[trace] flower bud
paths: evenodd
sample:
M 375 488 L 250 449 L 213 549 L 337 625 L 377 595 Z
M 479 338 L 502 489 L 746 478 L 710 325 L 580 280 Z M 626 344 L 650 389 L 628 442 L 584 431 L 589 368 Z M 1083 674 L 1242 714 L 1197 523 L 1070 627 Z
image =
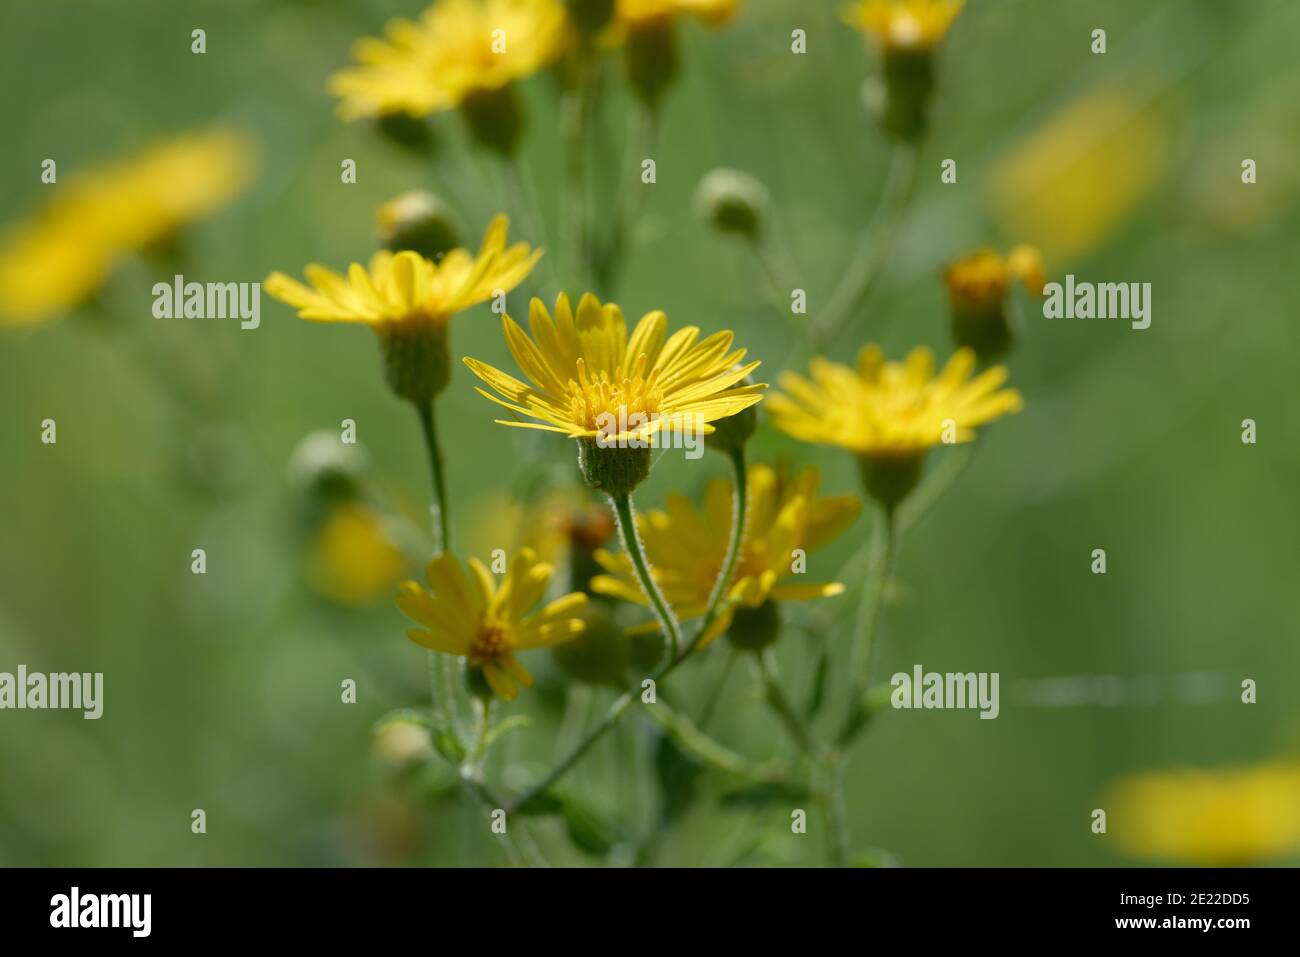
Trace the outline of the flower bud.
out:
M 616 5 L 615 0 L 566 0 L 566 4 L 569 20 L 581 35 L 591 37 L 603 29 L 613 17 Z
M 757 428 L 757 406 L 752 404 L 739 412 L 713 422 L 714 431 L 705 436 L 705 447 L 727 454 L 732 454 L 742 451 Z M 745 376 L 737 386 L 754 385 L 751 376 Z
M 330 430 L 318 430 L 310 433 L 299 441 L 291 453 L 287 468 L 287 480 L 294 491 L 304 495 L 318 495 L 328 498 L 346 498 L 354 496 L 358 492 L 363 477 L 369 467 L 368 456 L 359 446 L 343 444 L 338 433 Z
M 448 351 L 446 323 L 432 319 L 426 320 L 393 322 L 375 327 L 380 339 L 386 380 L 395 394 L 419 405 L 426 405 L 445 388 L 450 379 L 450 360 Z
M 411 116 L 403 112 L 382 115 L 376 121 L 376 128 L 383 138 L 404 150 L 419 155 L 426 155 L 431 151 L 433 140 L 429 125 L 424 119 Z
M 412 250 L 435 262 L 445 253 L 460 246 L 455 220 L 447 204 L 433 193 L 423 190 L 410 190 L 379 206 L 376 215 L 378 239 L 385 249 L 395 252 Z
M 624 51 L 626 75 L 632 91 L 651 109 L 655 109 L 678 73 L 679 61 L 674 23 L 670 16 L 646 21 L 629 29 Z
M 736 234 L 750 240 L 757 240 L 761 234 L 768 198 L 767 191 L 759 181 L 747 173 L 729 168 L 716 168 L 705 175 L 700 181 L 695 192 L 694 203 L 697 215 L 707 225 L 719 232 Z
M 628 494 L 648 476 L 651 462 L 651 451 L 647 442 L 645 448 L 621 447 L 617 446 L 601 447 L 598 439 L 585 437 L 578 439 L 578 463 L 585 482 L 589 487 L 614 497 Z
M 880 504 L 889 513 L 893 513 L 898 506 L 917 485 L 921 476 L 925 453 L 906 453 L 902 454 L 869 454 L 860 456 L 858 460 L 862 482 L 866 493 Z
M 514 155 L 525 125 L 523 106 L 513 86 L 508 84 L 494 90 L 478 90 L 469 94 L 461 104 L 460 109 L 472 136 L 479 144 L 506 157 Z
M 739 650 L 759 652 L 775 642 L 779 636 L 781 628 L 781 621 L 778 602 L 769 598 L 755 608 L 743 605 L 736 608 L 726 634 L 731 644 Z

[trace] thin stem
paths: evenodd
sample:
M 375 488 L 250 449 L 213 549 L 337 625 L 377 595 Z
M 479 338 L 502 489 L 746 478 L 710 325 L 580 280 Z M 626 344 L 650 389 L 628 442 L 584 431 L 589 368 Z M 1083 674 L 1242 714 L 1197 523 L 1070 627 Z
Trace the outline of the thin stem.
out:
M 436 557 L 451 548 L 449 517 L 443 459 L 437 436 L 434 406 L 431 402 L 426 405 L 417 403 L 416 407 L 421 422 L 422 432 L 430 463 L 433 495 L 434 499 L 432 507 L 433 514 L 434 556 Z
M 776 673 L 774 657 L 770 649 L 754 654 L 755 662 L 764 687 L 766 700 L 780 719 L 798 746 L 812 758 L 817 758 L 822 752 L 822 747 L 813 737 L 807 724 L 784 692 Z
M 669 643 L 671 660 L 678 657 L 681 643 L 680 627 L 670 607 L 654 579 L 635 525 L 635 516 L 630 496 L 627 492 L 611 496 L 624 546 L 642 589 Z
M 865 717 L 863 699 L 870 686 L 870 672 L 873 651 L 881 620 L 886 589 L 901 541 L 901 531 L 895 512 L 882 508 L 873 540 L 872 560 L 868 568 L 854 629 L 850 655 L 851 687 L 848 716 L 837 740 L 840 745 L 848 743 L 861 728 Z
M 732 647 L 729 652 L 706 700 L 703 709 L 700 713 L 697 724 L 702 729 L 706 728 L 710 722 L 724 689 L 740 653 Z
M 886 184 L 873 223 L 860 239 L 850 264 L 827 304 L 823 322 L 810 324 L 813 348 L 820 350 L 833 340 L 851 316 L 865 303 L 881 274 L 915 188 L 918 150 L 915 146 L 900 145 L 895 147 Z
M 645 709 L 644 713 L 679 745 L 685 753 L 711 768 L 748 781 L 760 783 L 780 783 L 785 781 L 785 776 L 779 766 L 759 765 L 728 748 L 706 734 L 686 716 L 660 701 L 653 708 Z
M 728 457 L 733 470 L 733 488 L 731 526 L 728 544 L 721 567 L 710 592 L 704 617 L 705 627 L 710 624 L 716 613 L 718 605 L 730 584 L 742 547 L 747 521 L 748 494 L 747 481 L 747 467 L 743 445 L 730 451 Z

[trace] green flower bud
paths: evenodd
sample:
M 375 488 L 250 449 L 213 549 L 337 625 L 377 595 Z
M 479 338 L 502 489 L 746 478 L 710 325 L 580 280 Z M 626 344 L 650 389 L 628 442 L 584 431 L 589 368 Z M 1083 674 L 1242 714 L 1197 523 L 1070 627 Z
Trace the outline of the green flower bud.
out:
M 743 449 L 756 430 L 757 424 L 757 405 L 751 405 L 735 414 L 713 422 L 714 431 L 705 436 L 705 447 L 724 453 L 733 453 Z M 752 377 L 747 376 L 737 385 L 753 385 Z
M 705 175 L 700 181 L 695 191 L 694 204 L 697 215 L 705 224 L 721 233 L 735 234 L 750 240 L 757 240 L 762 232 L 768 197 L 765 187 L 753 176 L 737 170 L 726 168 L 716 168 Z
M 422 118 L 413 117 L 403 112 L 382 115 L 376 121 L 376 128 L 382 137 L 402 149 L 418 155 L 426 155 L 431 151 L 433 139 L 429 124 Z
M 406 321 L 392 322 L 376 327 L 380 340 L 386 379 L 394 394 L 420 405 L 426 405 L 445 388 L 450 379 L 450 360 L 448 351 L 446 323 L 434 319 L 414 318 Z
M 337 431 L 317 430 L 301 439 L 291 453 L 287 468 L 287 481 L 295 492 L 304 495 L 318 495 L 328 498 L 347 498 L 355 496 L 359 491 L 363 477 L 369 467 L 368 456 L 360 447 L 343 443 Z
M 453 215 L 445 202 L 429 191 L 413 190 L 401 194 L 378 208 L 376 216 L 378 240 L 385 248 L 394 252 L 412 250 L 435 262 L 445 253 L 461 245 Z
M 468 95 L 462 103 L 460 109 L 472 136 L 479 144 L 506 157 L 514 155 L 525 125 L 525 116 L 522 103 L 512 85 L 507 84 L 495 90 L 479 90 Z
M 578 438 L 578 463 L 585 482 L 589 487 L 614 497 L 628 494 L 648 476 L 651 462 L 651 450 L 648 445 L 644 448 L 637 448 L 612 446 L 604 448 L 600 447 L 598 438 Z
M 467 665 L 464 671 L 464 680 L 465 686 L 470 695 L 478 698 L 485 702 L 493 700 L 494 694 L 483 673 L 481 667 L 474 665 Z
M 613 16 L 616 4 L 614 0 L 565 0 L 569 19 L 580 34 L 588 37 L 597 33 L 607 25 Z
M 870 81 L 864 89 L 864 99 L 886 132 L 895 137 L 909 143 L 919 143 L 927 129 L 929 105 L 934 86 L 933 52 L 930 48 L 909 46 L 888 48 L 882 55 L 882 78 L 878 81 Z
M 769 598 L 757 607 L 742 606 L 736 609 L 726 635 L 733 646 L 741 650 L 759 652 L 776 641 L 779 636 L 782 624 L 778 604 L 775 600 Z
M 664 94 L 677 75 L 679 60 L 674 24 L 671 17 L 646 23 L 629 31 L 624 51 L 626 75 L 633 93 L 652 109 L 658 106 Z
M 858 458 L 862 483 L 867 494 L 881 504 L 891 514 L 916 486 L 921 476 L 925 453 L 908 454 L 863 455 Z

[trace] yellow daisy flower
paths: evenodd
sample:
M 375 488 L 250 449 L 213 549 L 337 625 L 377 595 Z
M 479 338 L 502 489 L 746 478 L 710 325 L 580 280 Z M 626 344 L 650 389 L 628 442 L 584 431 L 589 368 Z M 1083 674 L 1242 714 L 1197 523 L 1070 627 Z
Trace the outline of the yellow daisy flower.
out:
M 501 214 L 491 221 L 477 255 L 460 248 L 449 252 L 436 264 L 413 251 L 375 253 L 368 268 L 353 262 L 346 277 L 314 263 L 304 270 L 310 287 L 276 271 L 265 280 L 266 292 L 297 309 L 301 318 L 321 322 L 355 322 L 367 324 L 378 332 L 385 347 L 390 383 L 399 395 L 421 403 L 445 387 L 450 371 L 446 351 L 446 329 L 452 316 L 492 297 L 497 290 L 507 292 L 516 287 L 530 272 L 543 253 L 522 242 L 507 247 L 508 218 Z
M 944 37 L 964 6 L 964 0 L 859 0 L 842 8 L 843 20 L 885 49 L 929 49 L 937 45 Z
M 353 54 L 358 65 L 335 74 L 330 81 L 330 92 L 341 98 L 340 113 L 346 119 L 403 113 L 413 118 L 460 107 L 480 93 L 493 93 L 541 69 L 560 56 L 568 37 L 564 7 L 560 0 L 438 0 L 423 13 L 418 23 L 403 19 L 392 20 L 385 28 L 385 39 L 365 38 L 356 43 Z
M 1109 808 L 1111 831 L 1122 848 L 1137 856 L 1202 866 L 1242 866 L 1300 853 L 1300 767 L 1293 763 L 1271 762 L 1248 767 L 1216 770 L 1174 770 L 1143 773 L 1123 778 L 1112 787 L 1105 806 Z
M 783 392 L 772 394 L 767 405 L 775 427 L 802 441 L 844 447 L 859 457 L 870 493 L 892 508 L 915 483 L 925 451 L 934 446 L 973 440 L 976 427 L 1021 409 L 1023 400 L 1015 390 L 1001 388 L 1007 377 L 1006 367 L 996 365 L 971 378 L 976 362 L 973 350 L 959 349 L 936 376 L 932 351 L 922 346 L 912 350 L 905 362 L 887 362 L 879 345 L 863 346 L 855 369 L 818 357 L 810 363 L 811 380 L 788 371 L 778 381 Z
M 333 507 L 308 547 L 307 572 L 311 584 L 327 598 L 344 605 L 366 605 L 387 594 L 407 570 L 407 561 L 386 529 L 383 516 L 374 508 L 359 502 L 344 502 Z
M 534 385 L 523 382 L 469 356 L 464 363 L 498 394 L 479 388 L 479 393 L 520 416 L 541 421 L 497 420 L 499 424 L 561 433 L 572 438 L 600 440 L 607 445 L 649 441 L 656 433 L 679 425 L 709 434 L 715 429 L 709 423 L 734 414 L 760 401 L 765 384 L 735 386 L 761 363 L 757 360 L 741 366 L 746 350 L 732 348 L 734 334 L 727 330 L 699 340 L 700 329 L 688 325 L 667 337 L 667 316 L 658 310 L 645 314 L 629 336 L 621 308 L 612 303 L 602 305 L 590 292 L 582 297 L 575 314 L 566 295 L 558 296 L 554 321 L 540 300 L 532 299 L 529 318 L 532 338 L 509 315 L 503 317 L 506 342 L 516 363 Z
M 236 196 L 249 183 L 252 167 L 252 147 L 245 138 L 227 130 L 183 135 L 151 147 L 132 159 L 69 176 L 67 182 L 53 185 L 53 199 L 31 219 L 10 228 L 0 240 L 0 325 L 36 324 L 74 307 L 94 295 L 121 256 L 165 243 L 182 227 L 213 212 Z
M 468 578 L 460 562 L 447 553 L 433 559 L 427 566 L 428 591 L 413 580 L 401 583 L 397 606 L 423 628 L 408 630 L 408 636 L 418 644 L 435 651 L 466 658 L 470 666 L 479 669 L 494 694 L 509 701 L 515 699 L 519 685 L 530 687 L 534 679 L 515 657 L 515 651 L 558 645 L 573 638 L 585 629 L 580 614 L 588 599 L 582 593 L 570 593 L 529 614 L 547 589 L 554 567 L 538 561 L 533 550 L 525 548 L 515 555 L 499 585 L 485 565 L 471 557 Z
M 807 553 L 831 541 L 851 525 L 861 511 L 861 501 L 855 496 L 818 497 L 821 475 L 816 468 L 806 468 L 791 480 L 784 480 L 772 467 L 760 465 L 749 468 L 746 528 L 736 566 L 715 618 L 700 643 L 708 643 L 728 629 L 739 610 L 760 608 L 770 600 L 807 600 L 842 593 L 842 584 L 803 583 L 801 573 L 794 570 L 797 549 Z M 731 525 L 733 482 L 719 478 L 706 487 L 703 509 L 697 511 L 683 495 L 670 494 L 664 510 L 653 510 L 638 516 L 637 523 L 655 579 L 678 615 L 686 619 L 704 616 L 714 584 L 723 566 Z M 592 579 L 593 591 L 645 606 L 647 602 L 627 553 L 596 552 L 596 559 L 608 573 Z
M 615 8 L 615 22 L 620 26 L 633 30 L 673 20 L 682 15 L 689 15 L 711 26 L 723 26 L 731 20 L 739 8 L 741 0 L 617 0 Z
M 958 345 L 972 348 L 981 360 L 994 359 L 1005 353 L 1014 338 L 1006 307 L 1007 291 L 1012 281 L 1019 279 L 1030 293 L 1041 296 L 1046 281 L 1042 257 L 1034 247 L 1020 244 L 1004 256 L 991 249 L 982 249 L 948 264 L 943 275 L 952 309 L 954 337 Z

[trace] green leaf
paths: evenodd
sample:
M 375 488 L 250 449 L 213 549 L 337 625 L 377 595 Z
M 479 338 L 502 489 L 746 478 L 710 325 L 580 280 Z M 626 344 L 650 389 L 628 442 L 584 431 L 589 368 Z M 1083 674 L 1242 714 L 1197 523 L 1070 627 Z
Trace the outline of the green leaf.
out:
M 700 765 L 690 757 L 668 735 L 660 735 L 656 747 L 654 756 L 656 779 L 659 789 L 662 821 L 666 824 L 677 820 L 696 798 L 696 782 L 702 770 Z
M 815 670 L 811 692 L 805 710 L 806 717 L 810 719 L 817 715 L 825 701 L 825 693 L 829 671 L 830 659 L 828 643 L 823 642 L 820 655 Z
M 466 753 L 464 749 L 454 736 L 448 732 L 444 731 L 432 735 L 433 745 L 440 754 L 453 764 L 458 764 L 463 761 Z
M 608 819 L 596 812 L 591 806 L 571 797 L 565 797 L 563 815 L 570 839 L 580 849 L 597 856 L 605 856 L 621 839 L 621 834 L 615 825 Z
M 524 804 L 517 808 L 516 813 L 525 816 L 544 816 L 562 813 L 564 809 L 564 801 L 552 791 L 549 790 L 532 798 Z
M 855 855 L 850 862 L 851 866 L 861 868 L 892 868 L 901 867 L 901 863 L 897 857 L 890 852 L 877 848 L 867 848 Z
M 497 724 L 487 733 L 485 740 L 485 748 L 489 748 L 501 737 L 512 730 L 529 726 L 533 723 L 527 715 L 513 715 Z

